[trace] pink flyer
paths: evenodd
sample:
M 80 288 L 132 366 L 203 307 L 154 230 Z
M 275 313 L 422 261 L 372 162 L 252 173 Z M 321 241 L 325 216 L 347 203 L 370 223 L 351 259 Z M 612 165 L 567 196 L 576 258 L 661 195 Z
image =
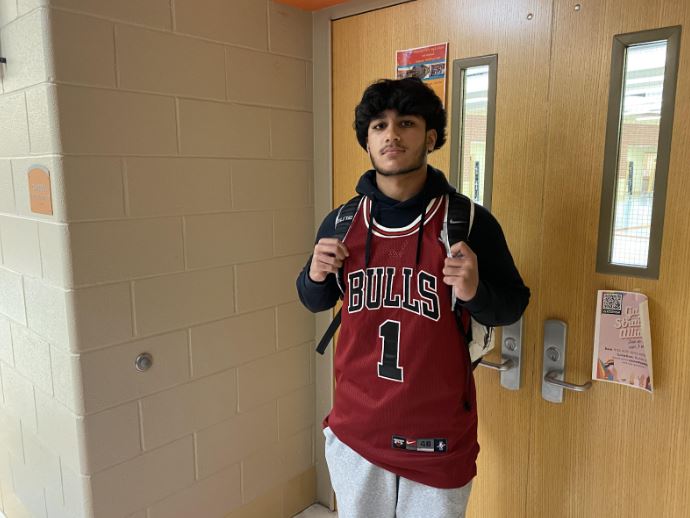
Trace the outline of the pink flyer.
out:
M 642 293 L 598 290 L 597 301 L 592 377 L 595 380 L 612 382 L 644 390 L 650 393 L 653 391 L 653 378 L 650 328 L 647 297 Z

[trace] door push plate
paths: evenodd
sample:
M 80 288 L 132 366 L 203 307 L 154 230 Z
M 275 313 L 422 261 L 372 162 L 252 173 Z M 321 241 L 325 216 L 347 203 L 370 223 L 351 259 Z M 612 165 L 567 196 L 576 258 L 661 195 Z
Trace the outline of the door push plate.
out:
M 503 387 L 510 390 L 519 390 L 521 381 L 521 361 L 523 318 L 510 325 L 502 327 L 501 363 L 495 363 L 482 359 L 479 365 L 486 368 L 499 371 L 500 375 L 500 382 Z
M 513 367 L 505 371 L 500 371 L 500 382 L 503 387 L 510 390 L 519 390 L 521 383 L 521 364 L 522 346 L 523 318 L 521 317 L 518 321 L 510 325 L 502 327 L 502 357 L 504 361 L 511 360 L 513 363 Z
M 542 396 L 545 400 L 556 403 L 563 403 L 563 387 L 546 382 L 545 378 L 548 373 L 554 373 L 554 377 L 560 381 L 564 381 L 567 335 L 567 324 L 559 320 L 546 320 L 544 326 L 544 344 L 542 376 Z
M 567 334 L 567 326 L 565 322 L 554 320 L 546 320 L 544 327 L 544 351 L 542 375 L 542 396 L 545 400 L 557 403 L 563 403 L 563 390 L 566 389 L 575 392 L 585 392 L 593 386 L 591 380 L 581 385 L 564 381 Z

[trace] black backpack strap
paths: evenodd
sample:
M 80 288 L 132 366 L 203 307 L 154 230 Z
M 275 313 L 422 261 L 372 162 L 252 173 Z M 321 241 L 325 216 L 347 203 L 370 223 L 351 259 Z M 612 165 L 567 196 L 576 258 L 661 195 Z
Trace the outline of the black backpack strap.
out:
M 474 202 L 468 197 L 456 192 L 449 194 L 448 205 L 448 209 L 446 221 L 449 244 L 451 247 L 456 243 L 460 241 L 467 241 L 471 232 L 474 216 Z
M 460 241 L 467 241 L 471 232 L 474 218 L 474 202 L 469 198 L 456 192 L 449 195 L 447 221 L 447 225 L 448 239 L 450 246 Z M 466 325 L 463 321 L 463 310 L 457 307 L 454 308 L 459 329 L 468 344 L 473 340 L 472 331 L 471 319 L 467 318 Z M 472 363 L 471 368 L 474 371 L 481 361 L 481 358 Z
M 343 241 L 347 234 L 363 197 L 362 194 L 354 197 L 344 204 L 341 207 L 336 217 L 334 233 L 332 237 L 334 237 L 341 241 Z M 344 280 L 342 276 L 342 270 L 341 268 L 336 276 L 336 280 L 341 293 L 344 293 Z
M 319 354 L 323 355 L 330 342 L 339 326 L 341 322 L 341 316 L 342 308 L 337 311 L 337 312 L 323 336 L 320 341 L 316 349 Z
M 460 241 L 467 241 L 472 228 L 474 213 L 474 202 L 469 198 L 457 192 L 448 195 L 448 204 L 446 222 L 445 221 L 448 243 L 448 253 L 453 245 Z M 467 344 L 472 341 L 472 329 L 470 319 L 463 309 L 454 304 L 453 310 L 455 314 L 457 325 Z M 472 364 L 472 369 L 476 368 L 477 363 Z
M 342 241 L 346 235 L 351 225 L 353 219 L 359 207 L 360 202 L 363 196 L 359 195 L 354 197 L 340 207 L 335 220 L 335 230 L 333 236 Z
M 347 203 L 343 204 L 337 214 L 335 224 L 335 230 L 333 236 L 342 241 L 347 234 L 362 199 L 362 195 L 358 195 L 349 200 Z M 342 309 L 339 309 L 320 341 L 315 351 L 323 355 L 325 351 L 332 339 L 341 322 L 341 313 Z M 341 270 L 336 277 L 341 294 L 344 290 Z
M 471 231 L 474 217 L 474 202 L 469 198 L 457 192 L 454 192 L 447 195 L 448 200 L 446 210 L 446 215 L 441 236 L 441 241 L 445 244 L 447 253 L 450 258 L 451 247 L 459 241 L 463 241 L 467 242 Z M 455 294 L 452 298 L 453 307 L 455 307 Z

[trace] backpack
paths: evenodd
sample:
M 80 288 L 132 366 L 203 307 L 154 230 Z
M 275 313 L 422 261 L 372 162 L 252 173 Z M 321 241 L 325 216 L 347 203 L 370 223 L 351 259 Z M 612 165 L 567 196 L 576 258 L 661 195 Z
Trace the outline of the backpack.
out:
M 441 236 L 449 254 L 451 246 L 460 241 L 467 240 L 471 231 L 474 217 L 474 202 L 469 198 L 459 193 L 455 192 L 448 195 L 447 213 Z M 465 324 L 468 318 L 463 318 L 464 309 L 456 307 L 454 291 L 452 295 L 453 306 L 458 326 L 466 340 L 473 369 L 477 366 L 483 356 L 494 348 L 494 338 L 493 327 L 483 325 L 470 316 L 469 323 Z M 358 195 L 342 205 L 336 217 L 334 237 L 342 241 L 349 229 L 363 197 Z M 335 316 L 316 348 L 318 354 L 323 354 L 340 324 L 341 320 L 341 308 Z M 343 282 L 338 276 L 338 281 L 342 291 Z

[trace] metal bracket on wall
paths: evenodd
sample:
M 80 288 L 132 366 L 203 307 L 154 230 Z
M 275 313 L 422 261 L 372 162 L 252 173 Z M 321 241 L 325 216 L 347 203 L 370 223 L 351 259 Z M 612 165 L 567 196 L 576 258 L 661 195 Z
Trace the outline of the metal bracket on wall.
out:
M 510 325 L 502 327 L 502 340 L 501 353 L 502 361 L 500 364 L 482 360 L 479 365 L 489 369 L 498 370 L 500 374 L 500 382 L 503 387 L 510 390 L 519 390 L 521 382 L 521 362 L 522 346 L 523 318 L 521 317 L 518 321 Z

